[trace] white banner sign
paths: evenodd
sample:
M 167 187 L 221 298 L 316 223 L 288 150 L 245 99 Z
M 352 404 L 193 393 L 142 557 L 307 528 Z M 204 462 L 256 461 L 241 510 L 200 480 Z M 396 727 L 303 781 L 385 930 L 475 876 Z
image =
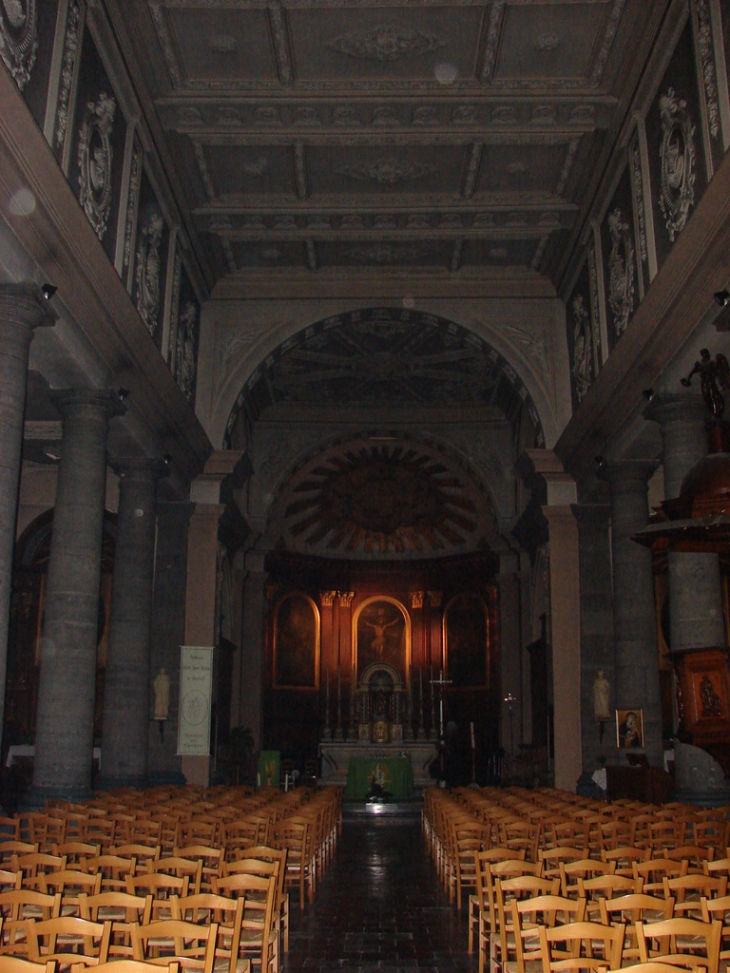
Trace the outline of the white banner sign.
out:
M 214 649 L 210 647 L 181 646 L 179 713 L 177 754 L 182 755 L 208 756 L 210 751 L 211 700 L 213 660 Z

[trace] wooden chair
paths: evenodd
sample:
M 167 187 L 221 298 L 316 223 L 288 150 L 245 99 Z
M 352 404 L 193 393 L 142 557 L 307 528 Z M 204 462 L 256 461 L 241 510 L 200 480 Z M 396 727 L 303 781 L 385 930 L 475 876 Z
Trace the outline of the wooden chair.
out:
M 116 857 L 127 858 L 134 858 L 138 865 L 146 864 L 149 860 L 155 860 L 161 858 L 161 849 L 159 845 L 151 846 L 136 843 L 115 846 L 110 849 L 108 853 Z
M 40 921 L 32 920 L 25 921 L 28 946 L 28 959 L 37 963 L 55 960 L 60 967 L 68 968 L 73 962 L 94 965 L 107 962 L 111 931 L 111 923 L 96 923 L 73 916 L 60 917 Z
M 245 901 L 241 930 L 241 951 L 244 957 L 250 958 L 260 966 L 261 973 L 266 973 L 270 968 L 273 973 L 279 972 L 279 958 L 278 937 L 274 920 L 277 887 L 276 876 L 266 877 L 243 873 L 218 879 L 216 883 L 219 893 L 232 897 L 243 897 Z
M 643 891 L 647 894 L 664 894 L 663 881 L 665 877 L 674 878 L 686 875 L 688 871 L 688 862 L 684 860 L 679 862 L 666 858 L 650 859 L 645 861 L 631 863 L 634 877 L 643 879 Z
M 0 914 L 2 918 L 2 928 L 0 932 L 0 952 L 7 954 L 15 954 L 27 957 L 28 949 L 25 922 L 30 919 L 50 919 L 60 915 L 61 905 L 61 894 L 47 895 L 31 889 L 19 889 L 0 893 Z
M 136 868 L 136 858 L 125 858 L 115 855 L 104 854 L 93 858 L 83 859 L 79 862 L 79 869 L 90 874 L 101 873 L 101 891 L 117 891 L 122 892 L 126 891 L 126 876 L 135 874 Z
M 15 859 L 15 867 L 23 873 L 22 887 L 40 889 L 40 875 L 46 872 L 66 870 L 66 859 L 62 856 L 56 856 L 46 853 L 38 852 L 20 856 Z
M 202 863 L 201 882 L 201 890 L 213 892 L 213 880 L 223 874 L 224 857 L 222 848 L 203 845 L 194 845 L 182 847 L 175 845 L 172 852 L 173 856 L 188 859 L 200 859 Z
M 607 874 L 588 879 L 578 878 L 577 889 L 570 887 L 567 894 L 571 896 L 575 894 L 586 899 L 586 918 L 590 921 L 603 921 L 600 910 L 600 902 L 614 897 L 640 893 L 642 892 L 642 881 L 622 876 Z
M 515 952 L 516 929 L 513 924 L 510 902 L 525 899 L 533 899 L 539 896 L 558 896 L 560 891 L 560 880 L 556 878 L 551 879 L 530 875 L 522 875 L 512 878 L 494 878 L 494 892 L 497 916 L 497 933 L 490 936 L 490 966 L 499 963 L 503 969 Z M 484 945 L 480 939 L 480 948 Z
M 726 896 L 728 879 L 724 876 L 709 876 L 702 874 L 690 874 L 676 878 L 663 877 L 664 897 L 675 897 L 674 917 L 702 918 L 702 899 L 720 898 Z
M 556 973 L 563 970 L 594 970 L 610 968 L 617 969 L 621 966 L 624 937 L 624 927 L 621 923 L 609 926 L 593 922 L 576 922 L 549 927 L 543 925 L 538 928 L 544 973 Z M 597 949 L 600 955 L 593 955 Z
M 724 896 L 711 899 L 701 898 L 701 912 L 703 921 L 707 922 L 716 920 L 722 923 L 721 938 L 719 958 L 725 968 L 730 957 L 730 945 L 726 949 L 721 948 L 730 941 L 730 896 Z
M 582 899 L 571 899 L 557 895 L 540 895 L 535 897 L 520 900 L 514 899 L 510 904 L 515 943 L 515 962 L 507 962 L 504 973 L 529 973 L 527 970 L 542 973 L 542 953 L 538 929 L 540 925 L 550 926 L 584 921 L 585 903 Z
M 572 848 L 568 846 L 560 846 L 550 849 L 540 849 L 538 853 L 538 859 L 541 863 L 543 867 L 543 873 L 545 877 L 554 877 L 561 878 L 560 869 L 560 863 L 584 860 L 585 856 L 584 851 L 578 848 Z
M 201 891 L 202 869 L 203 864 L 202 859 L 188 859 L 175 856 L 148 861 L 148 869 L 150 873 L 162 873 L 179 877 L 188 876 L 188 894 L 196 894 Z
M 695 845 L 683 845 L 672 849 L 668 849 L 662 853 L 664 857 L 674 860 L 686 860 L 688 863 L 688 873 L 703 873 L 705 863 L 711 862 L 714 857 L 714 849 L 710 847 L 703 847 Z
M 634 878 L 633 863 L 646 861 L 651 858 L 651 850 L 648 848 L 640 848 L 623 845 L 613 848 L 601 850 L 601 860 L 605 862 L 615 862 L 616 865 L 615 874 Z
M 38 844 L 15 839 L 8 839 L 0 842 L 0 866 L 7 867 L 14 866 L 17 857 L 38 852 L 39 849 Z
M 100 845 L 78 840 L 67 841 L 53 846 L 51 850 L 54 855 L 66 858 L 67 868 L 78 868 L 82 859 L 98 856 L 100 853 Z
M 641 962 L 647 962 L 651 959 L 691 968 L 700 965 L 707 968 L 707 973 L 717 973 L 718 969 L 722 927 L 722 922 L 715 920 L 708 922 L 684 918 L 673 918 L 664 921 L 647 924 L 640 921 L 636 922 L 636 934 Z
M 476 880 L 475 893 L 469 896 L 468 903 L 468 952 L 473 953 L 475 936 L 482 924 L 482 912 L 489 909 L 487 893 L 488 873 L 488 864 L 502 860 L 524 860 L 525 850 L 516 853 L 509 849 L 495 847 L 474 854 Z M 488 931 L 496 931 L 496 913 L 492 913 L 484 921 Z
M 147 873 L 133 876 L 127 876 L 126 881 L 127 892 L 131 895 L 152 895 L 153 921 L 171 918 L 172 914 L 170 900 L 173 895 L 187 896 L 189 881 L 188 876 L 179 877 L 160 873 Z
M 314 862 L 311 850 L 310 827 L 308 822 L 294 822 L 287 818 L 274 827 L 274 847 L 287 852 L 285 879 L 285 887 L 293 887 L 299 889 L 299 907 L 303 910 L 306 895 L 309 902 L 313 901 L 315 885 Z
M 286 855 L 283 851 L 280 858 L 247 858 L 228 864 L 226 877 L 241 874 L 252 874 L 267 878 L 274 877 L 276 884 L 276 892 L 274 914 L 274 926 L 284 947 L 284 951 L 288 951 L 288 927 L 289 923 L 288 908 L 288 895 L 285 891 L 284 886 L 286 859 Z
M 56 964 L 53 960 L 45 963 L 35 963 L 19 957 L 7 955 L 0 955 L 0 973 L 56 973 Z
M 583 858 L 570 861 L 558 861 L 559 874 L 561 886 L 561 894 L 567 896 L 571 894 L 569 890 L 572 886 L 572 894 L 577 894 L 577 883 L 579 878 L 586 879 L 615 874 L 616 862 L 605 862 L 590 858 Z
M 634 893 L 605 899 L 599 901 L 601 920 L 604 924 L 611 924 L 615 921 L 623 922 L 625 926 L 625 934 L 623 960 L 640 960 L 635 926 L 638 921 L 646 922 L 661 921 L 673 918 L 674 898 L 662 898 L 641 893 Z
M 240 953 L 240 943 L 245 902 L 245 896 L 231 898 L 207 892 L 181 898 L 173 897 L 173 918 L 198 924 L 203 923 L 216 923 L 218 927 L 218 940 L 216 946 L 216 960 L 215 967 L 218 972 L 221 968 L 221 960 L 228 959 L 228 973 L 237 973 Z
M 94 973 L 159 973 L 166 970 L 164 966 L 154 963 L 125 959 L 117 959 L 112 962 L 98 964 L 95 968 Z M 167 966 L 166 973 L 179 973 L 180 965 L 177 961 L 171 961 Z M 86 973 L 86 965 L 72 964 L 70 973 Z M 0 966 L 0 973 L 25 973 L 20 968 L 16 971 L 12 969 L 5 971 Z M 29 969 L 28 973 L 33 973 Z
M 202 925 L 195 923 L 172 919 L 168 919 L 144 925 L 133 924 L 131 931 L 133 954 L 135 960 L 166 966 L 172 961 L 178 962 L 182 968 L 198 970 L 202 973 L 213 973 L 218 935 L 218 925 L 214 922 Z
M 126 893 L 111 891 L 93 895 L 79 894 L 79 910 L 82 918 L 97 922 L 111 922 L 111 935 L 109 949 L 109 957 L 132 957 L 131 934 L 131 925 L 136 922 L 146 924 L 151 921 L 153 896 L 133 896 Z
M 66 869 L 58 872 L 44 873 L 39 874 L 40 891 L 47 894 L 59 893 L 61 897 L 61 915 L 79 915 L 79 894 L 84 892 L 89 895 L 97 895 L 101 890 L 102 873 L 95 874 Z

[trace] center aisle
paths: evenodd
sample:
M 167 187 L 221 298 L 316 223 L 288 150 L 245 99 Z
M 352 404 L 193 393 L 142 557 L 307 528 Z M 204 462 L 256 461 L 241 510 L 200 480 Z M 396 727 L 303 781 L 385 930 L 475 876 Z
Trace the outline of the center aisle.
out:
M 371 816 L 356 820 L 345 820 L 335 859 L 316 893 L 315 902 L 300 913 L 296 902 L 290 901 L 291 923 L 290 952 L 284 957 L 283 973 L 315 973 L 319 971 L 398 973 L 402 971 L 443 971 L 467 973 L 477 969 L 476 957 L 466 953 L 467 927 L 465 916 L 460 919 L 440 887 L 433 867 L 428 859 L 418 821 Z

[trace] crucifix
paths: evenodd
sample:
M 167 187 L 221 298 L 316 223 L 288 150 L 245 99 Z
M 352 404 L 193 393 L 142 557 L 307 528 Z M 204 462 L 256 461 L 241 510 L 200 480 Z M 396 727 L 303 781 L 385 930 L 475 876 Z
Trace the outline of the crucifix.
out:
M 439 742 L 440 764 L 440 775 L 442 782 L 444 778 L 444 749 L 445 745 L 444 732 L 444 688 L 452 683 L 452 680 L 444 679 L 443 669 L 441 668 L 438 679 L 430 679 L 431 687 L 437 687 L 439 695 Z

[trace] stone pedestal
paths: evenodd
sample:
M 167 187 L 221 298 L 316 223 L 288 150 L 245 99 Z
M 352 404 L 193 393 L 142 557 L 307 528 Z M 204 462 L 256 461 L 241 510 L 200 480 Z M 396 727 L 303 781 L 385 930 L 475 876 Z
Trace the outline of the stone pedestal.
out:
M 103 513 L 106 481 L 106 444 L 109 418 L 125 411 L 117 396 L 109 391 L 70 390 L 57 393 L 55 399 L 63 418 L 63 436 L 49 566 L 37 714 L 34 773 L 31 802 L 38 805 L 53 797 L 74 801 L 90 796 Z
M 617 709 L 643 709 L 645 747 L 631 752 L 645 752 L 651 766 L 661 766 L 663 757 L 661 710 L 651 552 L 632 540 L 632 535 L 647 525 L 649 517 L 647 483 L 657 464 L 643 461 L 620 461 L 608 463 L 605 473 L 611 493 L 613 586 L 614 590 L 615 700 Z M 626 754 L 618 751 L 619 762 L 625 762 Z
M 13 555 L 16 523 L 18 488 L 20 471 L 29 348 L 35 327 L 55 325 L 57 316 L 36 284 L 2 284 L 0 288 L 0 734 L 2 733 L 6 676 L 7 644 Z
M 100 787 L 141 786 L 146 782 L 150 670 L 150 628 L 151 624 L 155 534 L 155 496 L 157 479 L 167 471 L 160 460 L 128 459 L 115 462 L 114 467 L 119 476 L 118 532 L 115 556 L 108 652 L 105 676 L 102 732 L 103 760 Z

